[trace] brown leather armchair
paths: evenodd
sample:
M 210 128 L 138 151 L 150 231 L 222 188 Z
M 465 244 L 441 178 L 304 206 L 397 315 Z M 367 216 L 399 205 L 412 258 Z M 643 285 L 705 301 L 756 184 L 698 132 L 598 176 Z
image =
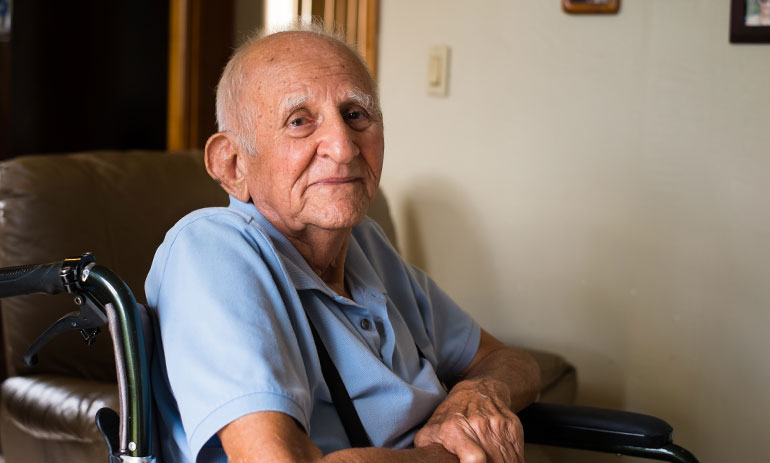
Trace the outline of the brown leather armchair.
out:
M 169 228 L 187 212 L 201 207 L 227 204 L 226 194 L 206 174 L 200 152 L 128 152 L 103 151 L 62 155 L 45 155 L 21 157 L 0 163 L 0 266 L 47 262 L 92 251 L 101 264 L 113 270 L 127 282 L 139 302 L 144 302 L 144 280 L 156 248 Z M 3 345 L 8 377 L 3 383 L 0 407 L 0 440 L 7 463 L 52 462 L 101 462 L 105 460 L 106 447 L 94 424 L 94 414 L 103 406 L 118 408 L 115 370 L 110 338 L 105 332 L 98 337 L 95 345 L 87 347 L 78 332 L 70 332 L 55 339 L 40 352 L 39 363 L 31 369 L 21 362 L 22 355 L 40 333 L 58 318 L 75 309 L 67 296 L 32 295 L 2 300 Z M 543 400 L 569 402 L 574 399 L 576 380 L 574 369 L 557 355 L 534 352 L 543 372 Z M 395 242 L 394 230 L 384 197 L 379 195 L 370 212 Z

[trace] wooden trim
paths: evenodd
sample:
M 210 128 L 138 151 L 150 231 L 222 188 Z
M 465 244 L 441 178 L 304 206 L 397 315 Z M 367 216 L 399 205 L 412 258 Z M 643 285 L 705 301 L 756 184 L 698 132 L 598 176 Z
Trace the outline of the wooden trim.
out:
M 189 111 L 187 106 L 189 93 L 188 70 L 189 45 L 188 38 L 189 33 L 188 24 L 189 0 L 170 0 L 169 25 L 168 91 L 167 124 L 167 150 L 174 150 L 185 149 L 186 141 L 189 137 L 187 129 L 190 125 Z
M 372 75 L 376 80 L 377 76 L 378 54 L 378 47 L 379 7 L 380 3 L 379 0 L 363 0 L 366 4 L 366 28 L 365 49 L 363 54 L 370 68 Z
M 357 40 L 357 33 L 359 26 L 359 17 L 358 13 L 360 0 L 347 0 L 347 8 L 345 32 L 346 40 L 351 43 L 355 43 Z
M 347 23 L 347 9 L 348 3 L 344 0 L 335 1 L 335 5 L 333 30 L 336 32 L 340 32 L 341 28 L 344 28 Z
M 376 78 L 377 70 L 377 55 L 379 0 L 314 0 L 312 8 L 314 17 L 323 17 L 325 27 L 328 31 L 337 32 L 342 32 L 348 42 L 354 43 L 367 63 L 374 78 Z
M 355 40 L 358 49 L 362 56 L 366 57 L 366 46 L 367 26 L 368 4 L 367 0 L 358 0 L 358 8 L 356 21 L 357 25 L 357 32 Z
M 192 7 L 190 11 L 190 27 L 188 37 L 189 43 L 188 74 L 187 78 L 188 82 L 188 113 L 186 116 L 188 120 L 187 134 L 185 148 L 193 148 L 197 147 L 198 143 L 200 124 L 200 102 L 199 97 L 201 85 L 201 61 L 202 3 L 203 0 L 187 0 L 192 2 Z
M 167 150 L 176 150 L 202 148 L 206 140 L 215 128 L 214 107 L 214 91 L 222 69 L 227 61 L 232 45 L 234 9 L 234 2 L 230 0 L 170 0 L 168 109 L 167 124 Z
M 327 31 L 335 31 L 335 0 L 324 0 L 324 25 Z
M 311 15 L 313 19 L 317 19 L 324 20 L 325 16 L 324 17 L 325 5 L 326 1 L 318 0 L 313 0 L 311 8 Z

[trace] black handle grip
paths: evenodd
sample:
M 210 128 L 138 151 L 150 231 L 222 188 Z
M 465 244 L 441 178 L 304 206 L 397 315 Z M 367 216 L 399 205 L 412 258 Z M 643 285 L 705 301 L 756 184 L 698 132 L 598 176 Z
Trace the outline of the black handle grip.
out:
M 18 266 L 12 267 L 0 268 L 0 298 L 36 293 L 57 294 L 63 290 L 63 281 L 60 274 L 62 266 L 62 262 L 56 262 L 47 264 Z

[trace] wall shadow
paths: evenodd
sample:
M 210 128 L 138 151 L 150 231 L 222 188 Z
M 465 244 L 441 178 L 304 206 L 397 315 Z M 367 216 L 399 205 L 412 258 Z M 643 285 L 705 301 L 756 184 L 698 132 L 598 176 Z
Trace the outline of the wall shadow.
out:
M 400 204 L 403 235 L 399 237 L 405 259 L 424 270 L 440 284 L 442 288 L 478 320 L 489 332 L 494 332 L 494 321 L 502 304 L 498 297 L 500 293 L 493 278 L 485 278 L 494 271 L 489 247 L 479 226 L 482 222 L 478 212 L 459 186 L 444 178 L 434 177 L 423 177 L 408 188 Z
M 420 178 L 406 187 L 396 205 L 400 213 L 396 220 L 401 222 L 399 241 L 404 258 L 429 273 L 466 310 L 486 329 L 506 343 L 520 345 L 506 328 L 512 314 L 538 308 L 519 306 L 505 300 L 509 288 L 501 288 L 493 273 L 501 270 L 495 266 L 494 244 L 485 235 L 483 214 L 463 190 L 464 186 L 445 178 L 431 176 Z M 578 403 L 621 409 L 625 406 L 623 367 L 614 362 L 608 352 L 597 352 L 569 340 L 550 342 L 547 346 L 537 345 L 537 333 L 533 344 L 523 346 L 541 350 L 546 348 L 562 355 L 578 368 Z M 616 456 L 536 446 L 528 452 L 528 462 L 598 462 L 621 461 Z M 589 324 L 594 315 L 588 312 L 597 309 L 611 311 L 611 307 L 619 302 L 603 292 L 588 288 L 575 299 L 576 322 Z M 595 265 L 589 252 L 580 263 L 590 273 Z M 512 273 L 527 271 L 512 263 L 503 266 L 502 270 L 512 269 Z M 590 331 L 613 330 L 612 326 L 589 326 Z M 581 367 L 592 379 L 586 382 L 581 375 Z M 542 246 L 548 246 L 545 238 Z M 608 325 L 612 324 L 611 316 Z

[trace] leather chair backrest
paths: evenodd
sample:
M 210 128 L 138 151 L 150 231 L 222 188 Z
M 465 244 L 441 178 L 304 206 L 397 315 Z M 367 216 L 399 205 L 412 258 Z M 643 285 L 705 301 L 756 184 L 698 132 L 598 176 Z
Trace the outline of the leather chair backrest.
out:
M 130 152 L 104 151 L 61 155 L 44 155 L 20 157 L 0 163 L 0 266 L 47 262 L 92 251 L 99 263 L 108 267 L 126 281 L 139 301 L 144 301 L 144 281 L 155 251 L 167 230 L 185 213 L 201 207 L 227 204 L 227 194 L 205 173 L 201 152 Z M 62 315 L 76 308 L 68 296 L 31 295 L 2 301 L 5 353 L 9 377 L 31 370 L 21 363 L 22 354 L 41 332 Z M 114 381 L 115 375 L 110 338 L 107 331 L 99 335 L 94 346 L 86 347 L 77 332 L 69 332 L 56 339 L 41 351 L 35 371 L 76 376 L 90 379 Z
M 41 155 L 20 157 L 0 163 L 0 266 L 6 266 L 53 261 L 91 251 L 99 262 L 118 274 L 129 286 L 140 303 L 145 302 L 144 281 L 155 251 L 169 228 L 186 213 L 202 207 L 227 205 L 227 194 L 206 174 L 201 151 L 167 153 L 154 151 L 101 151 L 60 155 Z M 8 377 L 24 374 L 32 370 L 21 362 L 22 355 L 40 333 L 58 318 L 76 308 L 68 296 L 29 295 L 2 301 L 2 321 Z M 86 346 L 77 332 L 70 332 L 58 337 L 41 351 L 34 372 L 60 374 L 98 380 L 115 381 L 115 375 L 111 341 L 105 329 L 92 347 Z M 395 244 L 395 233 L 385 198 L 379 193 L 369 211 Z

